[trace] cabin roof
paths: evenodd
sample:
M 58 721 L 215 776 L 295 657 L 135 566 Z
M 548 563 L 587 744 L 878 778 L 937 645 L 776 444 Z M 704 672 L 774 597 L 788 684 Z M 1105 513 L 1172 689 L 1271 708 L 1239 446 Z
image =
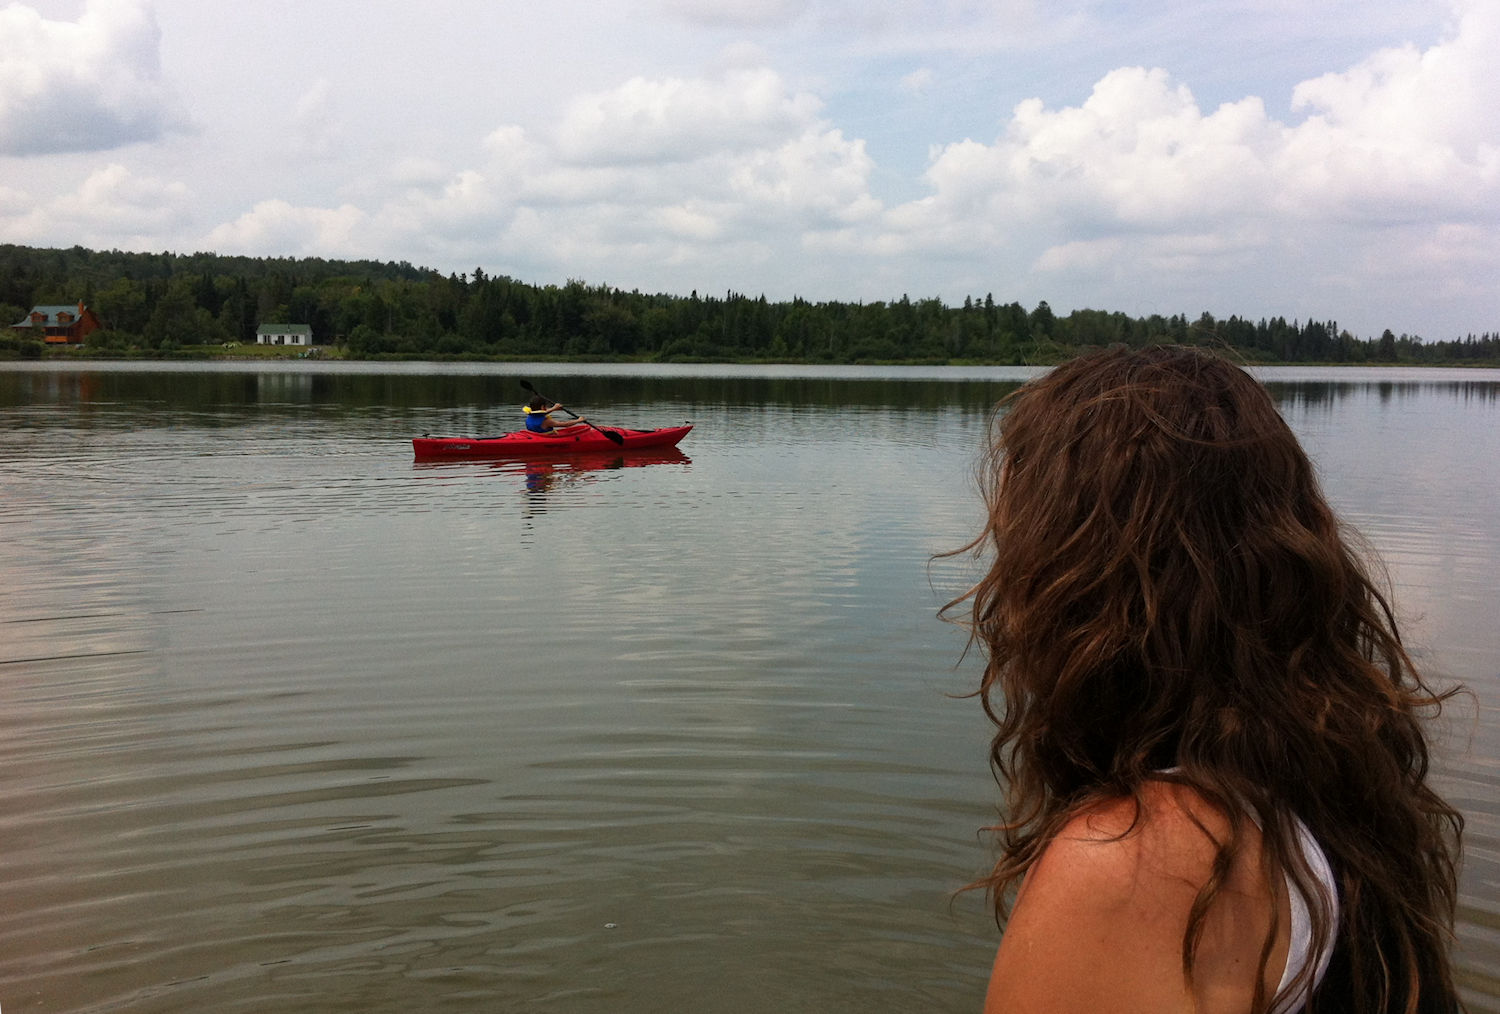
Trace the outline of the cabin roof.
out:
M 80 303 L 55 305 L 37 305 L 32 308 L 23 319 L 12 325 L 18 327 L 28 327 L 33 325 L 32 315 L 39 313 L 45 314 L 45 319 L 41 322 L 41 326 L 50 327 L 61 326 L 58 315 L 64 313 L 70 314 L 75 322 L 82 314 Z M 85 305 L 82 310 L 88 310 Z

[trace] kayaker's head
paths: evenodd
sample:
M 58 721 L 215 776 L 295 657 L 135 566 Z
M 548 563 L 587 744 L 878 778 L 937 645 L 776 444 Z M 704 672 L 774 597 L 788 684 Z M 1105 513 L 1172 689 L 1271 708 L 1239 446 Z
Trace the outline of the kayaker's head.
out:
M 1132 787 L 1152 771 L 1183 764 L 1224 774 L 1226 786 L 1248 784 L 1263 742 L 1307 744 L 1331 714 L 1369 716 L 1370 702 L 1404 694 L 1411 663 L 1393 633 L 1385 601 L 1343 539 L 1310 462 L 1264 386 L 1220 356 L 1191 348 L 1113 349 L 1084 355 L 1022 386 L 999 407 L 983 482 L 988 510 L 987 531 L 973 544 L 994 554 L 985 578 L 947 609 L 963 605 L 974 637 L 990 656 L 980 691 L 999 726 L 991 756 L 1025 802 L 1102 785 Z
M 540 412 L 544 411 L 548 408 L 549 404 L 546 400 L 540 396 L 535 396 L 527 404 L 527 409 L 533 412 Z

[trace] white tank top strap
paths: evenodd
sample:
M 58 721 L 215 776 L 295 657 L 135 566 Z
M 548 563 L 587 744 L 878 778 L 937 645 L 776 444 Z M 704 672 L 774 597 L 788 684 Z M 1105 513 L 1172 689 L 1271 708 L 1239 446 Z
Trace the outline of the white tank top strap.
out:
M 1294 841 L 1315 881 L 1317 898 L 1305 897 L 1288 870 L 1284 874 L 1289 900 L 1290 942 L 1286 965 L 1277 988 L 1278 1001 L 1271 1006 L 1271 1014 L 1297 1014 L 1304 1008 L 1307 998 L 1321 981 L 1328 967 L 1336 937 L 1339 915 L 1338 891 L 1329 862 L 1321 847 L 1301 820 L 1293 816 Z M 1328 929 L 1326 939 L 1313 940 L 1314 927 L 1311 913 L 1314 906 L 1326 913 Z M 1301 990 L 1290 994 L 1284 992 L 1315 957 L 1317 964 Z

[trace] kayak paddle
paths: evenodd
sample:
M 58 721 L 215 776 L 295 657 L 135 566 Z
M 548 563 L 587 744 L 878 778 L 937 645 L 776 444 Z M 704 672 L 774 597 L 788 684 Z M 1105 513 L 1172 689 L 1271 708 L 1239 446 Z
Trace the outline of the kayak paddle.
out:
M 584 424 L 600 433 L 616 445 L 623 446 L 624 442 L 623 438 L 619 433 L 606 430 L 584 419 Z M 535 396 L 542 397 L 546 400 L 556 404 L 552 399 L 546 399 L 533 387 L 529 381 L 522 379 L 520 385 Z M 561 410 L 576 419 L 581 419 L 579 415 L 562 406 Z

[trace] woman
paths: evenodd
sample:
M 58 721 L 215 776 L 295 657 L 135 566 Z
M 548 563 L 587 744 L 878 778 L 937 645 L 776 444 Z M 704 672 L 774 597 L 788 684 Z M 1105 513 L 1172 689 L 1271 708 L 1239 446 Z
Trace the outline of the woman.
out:
M 1305 454 L 1263 387 L 1237 367 L 1197 349 L 1156 348 L 1089 353 L 1025 385 L 1010 399 L 985 471 L 988 527 L 971 548 L 994 552 L 988 575 L 944 612 L 963 605 L 987 660 L 979 695 L 996 726 L 990 761 L 1008 796 L 998 864 L 984 881 L 1007 924 L 991 975 L 987 1012 L 1447 1012 L 1459 1007 L 1448 958 L 1462 817 L 1430 788 L 1424 720 L 1450 695 L 1429 691 L 1402 645 L 1391 608 L 1347 545 Z

